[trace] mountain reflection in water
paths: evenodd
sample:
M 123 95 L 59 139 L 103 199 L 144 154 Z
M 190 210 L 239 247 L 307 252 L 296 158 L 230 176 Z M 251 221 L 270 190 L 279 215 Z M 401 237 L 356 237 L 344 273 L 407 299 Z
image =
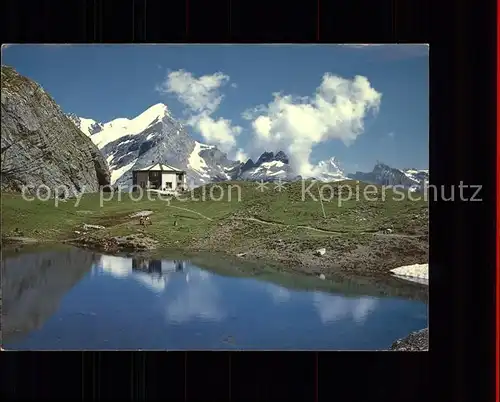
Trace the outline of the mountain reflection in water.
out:
M 102 255 L 75 248 L 66 248 L 58 250 L 25 252 L 2 260 L 3 290 L 2 328 L 4 347 L 10 349 L 168 349 L 172 350 L 215 349 L 385 349 L 396 339 L 427 325 L 427 305 L 421 302 L 388 297 L 359 296 L 355 297 L 310 290 L 289 289 L 274 283 L 249 278 L 222 276 L 199 268 L 187 260 L 173 260 Z M 230 344 L 224 341 L 229 337 L 235 341 Z

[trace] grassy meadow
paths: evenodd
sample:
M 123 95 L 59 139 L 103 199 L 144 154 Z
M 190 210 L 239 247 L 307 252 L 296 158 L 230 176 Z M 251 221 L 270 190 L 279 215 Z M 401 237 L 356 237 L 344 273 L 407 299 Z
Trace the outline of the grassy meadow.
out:
M 105 238 L 138 234 L 154 239 L 163 248 L 191 251 L 206 251 L 227 253 L 232 255 L 243 254 L 245 259 L 272 261 L 291 270 L 312 273 L 330 271 L 364 271 L 371 265 L 375 272 L 397 264 L 422 262 L 427 252 L 428 205 L 424 200 L 415 201 L 387 189 L 378 188 L 377 194 L 371 191 L 367 198 L 362 195 L 367 185 L 350 181 L 345 181 L 310 187 L 311 182 L 286 183 L 282 189 L 272 183 L 267 183 L 263 192 L 253 182 L 222 182 L 200 187 L 178 199 L 150 194 L 137 201 L 138 194 L 94 193 L 63 201 L 54 199 L 25 201 L 20 194 L 2 193 L 2 241 L 16 236 L 46 241 L 65 241 L 79 237 L 84 224 L 101 225 L 106 229 L 92 231 L 92 236 Z M 151 217 L 152 225 L 144 227 L 131 214 L 145 210 L 153 211 Z M 313 255 L 315 250 L 323 247 L 327 249 L 326 256 L 318 257 Z M 320 190 L 323 196 L 323 204 L 319 200 Z M 390 227 L 391 234 L 382 233 Z

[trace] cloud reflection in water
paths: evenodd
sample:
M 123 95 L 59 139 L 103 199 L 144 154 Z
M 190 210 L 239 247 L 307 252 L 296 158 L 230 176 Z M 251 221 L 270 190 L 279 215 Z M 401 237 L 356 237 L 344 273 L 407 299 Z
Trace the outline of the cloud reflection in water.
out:
M 185 285 L 180 287 L 179 291 L 175 299 L 168 303 L 166 310 L 166 317 L 168 321 L 179 323 L 186 322 L 196 318 L 212 321 L 219 321 L 225 318 L 226 314 L 221 307 L 220 295 L 217 287 L 213 284 L 209 273 L 196 269 L 188 268 L 186 275 L 186 280 Z
M 126 278 L 131 277 L 150 290 L 161 295 L 165 301 L 165 319 L 171 323 L 184 323 L 196 319 L 200 319 L 208 321 L 221 321 L 226 317 L 220 293 L 209 272 L 188 265 L 184 262 L 160 260 L 134 259 L 110 256 L 102 256 L 99 266 L 100 272 L 111 275 L 117 278 Z M 378 299 L 370 297 L 348 298 L 315 291 L 312 295 L 312 303 L 322 323 L 327 324 L 344 319 L 350 319 L 359 324 L 363 324 L 369 314 L 377 308 Z M 265 291 L 269 294 L 276 305 L 290 302 L 293 293 L 281 286 L 269 283 L 263 283 Z M 172 279 L 176 282 L 175 288 L 170 292 L 164 292 Z M 175 278 L 171 274 L 176 273 Z
M 335 322 L 347 318 L 352 318 L 355 322 L 360 324 L 364 323 L 368 315 L 375 310 L 378 304 L 378 299 L 367 297 L 354 298 L 350 299 L 342 296 L 329 295 L 317 292 L 313 294 L 313 301 L 320 318 L 324 324 Z
M 112 256 L 102 256 L 100 261 L 95 268 L 93 274 L 107 274 L 119 279 L 130 278 L 135 280 L 157 294 L 162 295 L 162 299 L 166 302 L 165 313 L 168 322 L 182 323 L 198 318 L 213 321 L 220 321 L 226 316 L 220 305 L 220 298 L 218 290 L 211 280 L 211 273 L 189 266 L 184 261 L 152 260 L 141 258 L 128 258 Z M 170 292 L 166 292 L 167 287 L 172 281 L 176 283 Z

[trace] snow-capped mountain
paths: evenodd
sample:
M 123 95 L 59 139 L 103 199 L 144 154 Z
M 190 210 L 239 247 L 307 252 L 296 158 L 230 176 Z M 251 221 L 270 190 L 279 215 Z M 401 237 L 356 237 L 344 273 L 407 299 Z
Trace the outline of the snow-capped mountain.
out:
M 338 181 L 348 179 L 341 167 L 339 162 L 336 157 L 332 157 L 325 161 L 320 161 L 314 168 L 314 175 L 317 180 L 324 181 Z
M 157 163 L 164 163 L 186 171 L 188 184 L 191 187 L 219 181 L 233 180 L 270 181 L 280 180 L 289 181 L 301 178 L 291 169 L 288 156 L 283 152 L 264 152 L 255 162 L 251 159 L 245 162 L 231 160 L 215 146 L 204 144 L 194 140 L 182 124 L 175 119 L 166 105 L 160 103 L 151 107 L 133 119 L 119 118 L 106 123 L 99 122 L 92 119 L 69 115 L 68 116 L 83 133 L 89 136 L 105 157 L 111 171 L 111 183 L 126 187 L 132 185 L 132 170 L 142 168 Z M 324 181 L 333 181 L 342 180 L 346 178 L 336 159 L 331 157 L 329 160 L 319 162 L 313 169 L 315 178 Z
M 95 120 L 83 118 L 79 117 L 74 114 L 67 114 L 71 121 L 86 135 L 90 136 L 102 130 L 103 124 L 95 121 Z
M 428 170 L 406 169 L 399 169 L 393 168 L 383 163 L 378 162 L 375 166 L 372 172 L 365 173 L 359 171 L 354 174 L 348 174 L 349 178 L 373 184 L 392 186 L 400 185 L 413 191 L 422 190 L 428 183 L 429 175 Z
M 260 181 L 289 180 L 295 176 L 290 169 L 288 157 L 281 150 L 275 154 L 272 152 L 265 152 L 260 156 L 256 162 L 251 159 L 240 165 L 233 173 L 233 177 L 242 180 Z
M 419 169 L 402 169 L 406 176 L 413 180 L 414 180 L 419 183 L 424 182 L 428 183 L 429 177 L 429 172 L 427 169 L 423 169 L 417 170 Z
M 241 163 L 228 160 L 225 154 L 213 146 L 203 144 L 196 141 L 190 136 L 182 124 L 175 120 L 166 105 L 160 103 L 151 107 L 141 114 L 133 119 L 119 118 L 106 123 L 101 123 L 94 120 L 70 115 L 71 120 L 94 142 L 104 155 L 110 168 L 111 174 L 111 183 L 124 186 L 132 185 L 132 169 L 142 168 L 157 162 L 166 163 L 187 172 L 188 182 L 192 185 L 198 185 L 210 182 L 214 178 L 221 178 L 227 180 L 231 178 L 226 172 Z
M 238 180 L 267 181 L 277 181 L 275 180 L 292 181 L 301 178 L 290 166 L 288 157 L 282 150 L 275 154 L 272 152 L 264 152 L 255 163 L 251 158 L 245 163 L 240 165 L 233 177 Z M 315 179 L 323 181 L 337 181 L 347 179 L 339 165 L 336 158 L 333 157 L 325 161 L 321 161 L 314 167 L 313 171 Z

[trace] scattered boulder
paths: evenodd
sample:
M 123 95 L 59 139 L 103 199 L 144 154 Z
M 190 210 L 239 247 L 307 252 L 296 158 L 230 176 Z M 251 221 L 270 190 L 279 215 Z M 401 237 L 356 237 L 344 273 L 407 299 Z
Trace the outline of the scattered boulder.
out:
M 19 229 L 20 228 L 15 228 L 14 231 L 13 230 L 15 236 L 19 236 L 20 237 L 24 236 L 24 232 Z
M 141 216 L 139 222 L 139 224 L 145 227 L 147 225 L 152 225 L 152 222 L 149 216 Z
M 88 224 L 84 224 L 83 227 L 84 230 L 93 229 L 105 229 L 105 227 L 100 225 L 94 225 Z
M 285 247 L 286 244 L 285 243 L 282 239 L 278 239 L 273 242 L 273 246 L 278 247 L 276 248 L 281 248 Z
M 326 278 L 324 274 L 320 274 L 319 277 L 319 279 L 323 280 L 327 279 Z
M 313 253 L 317 256 L 321 256 L 325 254 L 326 253 L 326 249 L 325 248 L 321 248 L 317 250 Z
M 72 242 L 77 245 L 107 252 L 130 251 L 145 251 L 155 249 L 159 243 L 155 240 L 146 236 L 134 234 L 135 235 L 131 235 L 120 237 L 107 237 L 103 238 L 91 235 L 82 237 Z
M 134 235 L 130 235 L 125 237 L 116 237 L 112 238 L 116 241 L 118 250 L 150 250 L 156 248 L 157 243 L 154 239 L 144 236 Z
M 239 253 L 235 256 L 239 257 L 243 257 L 248 253 Z

